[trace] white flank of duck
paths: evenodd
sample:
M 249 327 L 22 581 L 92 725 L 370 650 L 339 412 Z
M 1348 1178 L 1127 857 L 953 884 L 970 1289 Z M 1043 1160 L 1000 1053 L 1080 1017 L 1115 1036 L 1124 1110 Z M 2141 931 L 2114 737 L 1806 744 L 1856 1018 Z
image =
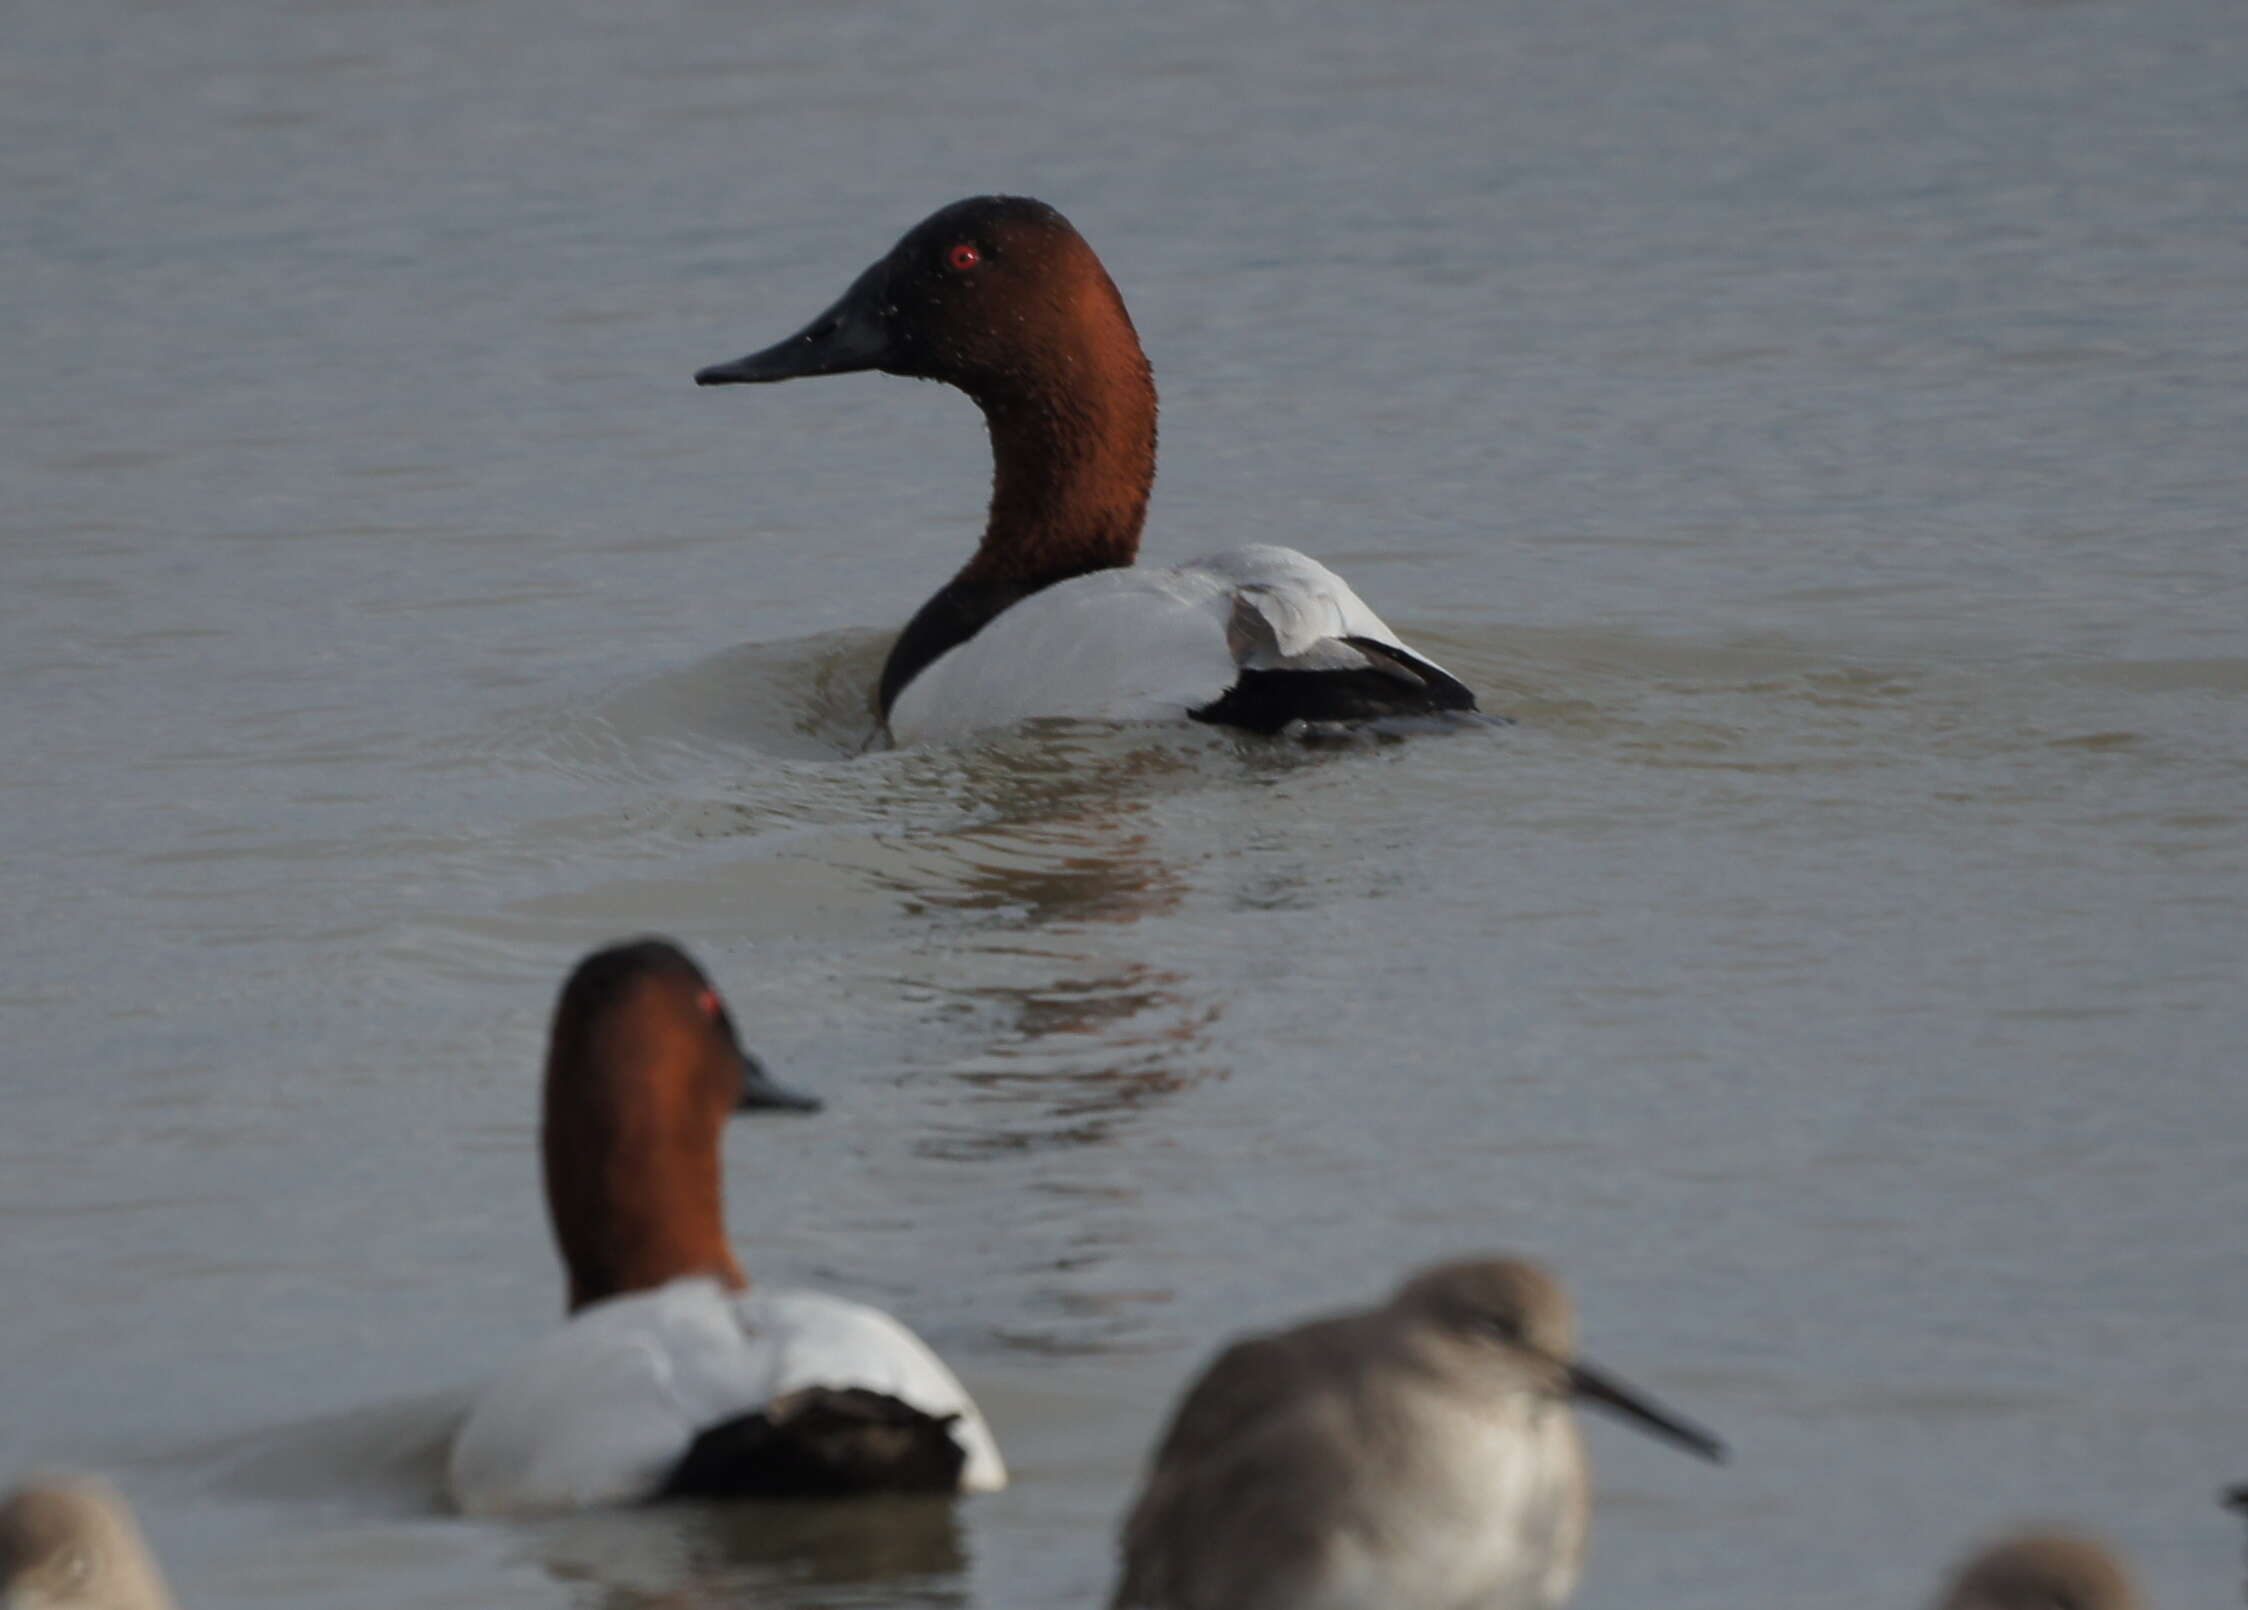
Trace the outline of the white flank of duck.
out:
M 1285 547 L 1258 544 L 1177 566 L 1102 570 L 1064 580 L 998 615 L 974 637 L 944 652 L 908 682 L 890 707 L 888 726 L 899 744 L 945 741 L 1035 718 L 1143 721 L 1180 720 L 1219 703 L 1248 670 L 1276 673 L 1381 672 L 1390 661 L 1345 640 L 1364 638 L 1409 653 L 1396 636 L 1337 575 L 1310 557 Z

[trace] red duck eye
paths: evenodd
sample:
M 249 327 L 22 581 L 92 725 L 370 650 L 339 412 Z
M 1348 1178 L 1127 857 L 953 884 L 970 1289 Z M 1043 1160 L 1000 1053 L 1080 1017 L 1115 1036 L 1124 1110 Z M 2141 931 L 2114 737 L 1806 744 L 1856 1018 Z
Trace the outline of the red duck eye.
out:
M 976 267 L 982 260 L 980 251 L 972 244 L 962 243 L 951 248 L 947 256 L 947 261 L 953 269 L 963 271 Z
M 697 998 L 697 1005 L 709 1018 L 718 1019 L 725 1013 L 723 1003 L 717 991 L 712 988 L 705 988 Z

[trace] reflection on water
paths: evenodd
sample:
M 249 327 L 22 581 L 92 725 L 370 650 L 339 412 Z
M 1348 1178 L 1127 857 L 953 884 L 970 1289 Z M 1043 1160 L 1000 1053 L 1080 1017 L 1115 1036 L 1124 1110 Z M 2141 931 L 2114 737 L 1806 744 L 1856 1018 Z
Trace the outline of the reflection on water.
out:
M 927 1157 L 964 1161 L 996 1153 L 1105 1144 L 1161 1100 L 1212 1076 L 1217 1068 L 1206 1060 L 1208 1034 L 1222 1012 L 1219 1003 L 1191 1004 L 1184 974 L 1123 962 L 1099 977 L 1062 977 L 1040 985 L 987 984 L 966 991 L 1013 1014 L 1014 1029 L 979 1059 L 950 1070 L 950 1077 L 977 1092 L 1001 1112 L 987 1112 L 924 1137 L 916 1148 Z M 1012 953 L 1027 960 L 1055 960 L 1020 949 Z
M 1039 773 L 1037 787 L 1008 788 L 1009 825 L 968 829 L 925 844 L 913 864 L 881 879 L 905 901 L 909 911 L 932 910 L 1003 914 L 1037 927 L 1085 922 L 1127 924 L 1174 909 L 1186 886 L 1179 873 L 1156 858 L 1149 833 L 1139 823 L 1145 806 L 1114 796 L 1148 775 L 1177 775 L 1170 767 L 1146 767 L 1146 760 L 1161 750 L 1139 750 L 1098 779 L 1112 791 L 1107 801 L 1089 803 L 1073 789 L 1064 813 L 1042 792 L 1059 773 Z
M 1160 850 L 1150 819 L 1151 793 L 1203 774 L 1211 749 L 1180 751 L 1133 735 L 1046 732 L 999 746 L 1014 764 L 984 772 L 978 797 L 1005 801 L 1008 821 L 919 841 L 896 889 L 913 914 L 967 925 L 934 968 L 925 956 L 893 983 L 983 1026 L 975 1046 L 945 1059 L 940 1076 L 968 1099 L 944 1102 L 925 1122 L 912 1150 L 922 1160 L 983 1170 L 1046 1229 L 1019 1235 L 1008 1258 L 1027 1322 L 993 1323 L 992 1334 L 1013 1352 L 1053 1356 L 1115 1353 L 1145 1344 L 1150 1313 L 1174 1301 L 1169 1284 L 1149 1281 L 1138 1259 L 1143 1183 L 1123 1161 L 1130 1138 L 1153 1125 L 1173 1097 L 1223 1070 L 1212 1046 L 1226 1000 L 1163 958 L 1162 930 L 1192 895 L 1189 877 Z
M 883 1496 L 848 1502 L 778 1502 L 707 1505 L 673 1504 L 576 1516 L 535 1528 L 537 1556 L 557 1581 L 598 1585 L 597 1603 L 611 1610 L 689 1610 L 689 1606 L 788 1605 L 815 1588 L 821 1606 L 878 1605 L 937 1609 L 965 1604 L 965 1555 L 954 1500 Z
M 921 857 L 910 882 L 898 885 L 911 910 L 943 910 L 1002 918 L 1008 931 L 1035 931 L 1037 938 L 986 937 L 973 948 L 983 975 L 950 991 L 995 1024 L 985 1053 L 949 1069 L 949 1076 L 1010 1111 L 1003 1122 L 973 1108 L 971 1122 L 921 1141 L 925 1156 L 952 1158 L 1108 1141 L 1123 1120 L 1208 1074 L 1195 1060 L 1223 1008 L 1219 999 L 1197 1001 L 1186 974 L 1112 949 L 1107 932 L 1171 913 L 1188 890 L 1181 873 L 1158 858 L 1138 801 L 1091 808 L 1073 791 L 1069 813 L 1056 818 L 947 836 L 942 877 Z M 1128 751 L 1104 774 L 1114 789 L 1180 771 L 1177 755 L 1149 746 Z M 1075 764 L 1037 768 L 1014 802 L 1020 809 L 1054 778 L 1083 771 Z

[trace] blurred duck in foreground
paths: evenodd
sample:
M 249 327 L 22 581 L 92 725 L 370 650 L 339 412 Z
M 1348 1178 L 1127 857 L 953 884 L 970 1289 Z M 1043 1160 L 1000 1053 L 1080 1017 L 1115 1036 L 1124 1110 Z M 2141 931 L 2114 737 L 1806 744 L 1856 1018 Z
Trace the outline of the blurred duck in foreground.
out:
M 2227 1490 L 2223 1498 L 2225 1506 L 2242 1515 L 2244 1519 L 2248 1519 L 2248 1483 L 2242 1483 Z M 2248 1589 L 2243 1590 L 2243 1603 L 2248 1603 Z
M 1556 1279 L 1532 1262 L 1500 1258 L 1442 1264 L 1413 1276 L 1386 1304 L 1232 1344 L 1188 1391 L 1155 1453 L 1144 1489 L 1122 1530 L 1122 1569 L 1111 1610 L 1552 1610 L 1568 1599 L 1579 1576 L 1590 1520 L 1589 1468 L 1571 1403 L 1590 1401 L 1712 1462 L 1725 1456 L 1721 1442 L 1576 1355 L 1573 1309 Z
M 809 1109 L 818 1103 L 777 1087 L 742 1049 L 722 997 L 676 945 L 649 938 L 590 955 L 567 980 L 554 1015 L 545 1079 L 542 1137 L 547 1203 L 569 1284 L 569 1320 L 519 1355 L 475 1404 L 451 1447 L 448 1476 L 451 1498 L 467 1514 L 532 1514 L 674 1496 L 765 1497 L 994 1490 L 1005 1485 L 1005 1470 L 986 1423 L 957 1379 L 918 1338 L 885 1312 L 826 1294 L 752 1289 L 725 1236 L 719 1139 L 729 1114 L 745 1106 Z
M 7 1610 L 173 1610 L 173 1600 L 126 1502 L 109 1484 L 92 1478 L 44 1478 L 27 1481 L 0 1500 L 0 1606 Z
M 1960 1563 L 1933 1610 L 2142 1610 L 2143 1603 L 2120 1563 L 2100 1545 L 2072 1533 L 2056 1531 L 2019 1533 L 1986 1546 Z

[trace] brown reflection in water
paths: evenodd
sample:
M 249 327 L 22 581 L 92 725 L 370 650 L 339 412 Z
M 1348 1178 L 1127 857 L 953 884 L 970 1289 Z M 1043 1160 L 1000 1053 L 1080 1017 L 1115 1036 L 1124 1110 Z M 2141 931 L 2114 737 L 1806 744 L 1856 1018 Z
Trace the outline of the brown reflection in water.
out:
M 1188 974 L 1124 955 L 1102 933 L 1175 911 L 1189 891 L 1186 879 L 1162 859 L 1142 821 L 1145 802 L 1115 797 L 1119 783 L 1182 769 L 1190 758 L 1160 747 L 1102 756 L 1094 766 L 1079 749 L 1057 746 L 1030 752 L 978 778 L 979 793 L 1004 792 L 1008 805 L 1034 813 L 1003 825 L 964 830 L 912 845 L 907 865 L 879 876 L 913 911 L 1007 916 L 1005 929 L 964 934 L 958 951 L 969 972 L 989 975 L 981 982 L 911 978 L 898 981 L 915 989 L 944 989 L 1005 1025 L 981 1059 L 950 1072 L 1007 1114 L 1004 1120 L 932 1135 L 918 1148 L 924 1156 L 961 1161 L 991 1154 L 1105 1143 L 1122 1120 L 1214 1071 L 1196 1057 L 1222 1007 L 1190 1000 Z M 1070 787 L 1091 777 L 1098 785 L 1090 798 Z
M 1150 781 L 1192 771 L 1191 756 L 1158 748 L 1104 754 L 1068 746 L 1051 746 L 1010 755 L 1006 764 L 978 770 L 971 793 L 979 807 L 999 814 L 1000 821 L 901 844 L 907 865 L 876 880 L 903 898 L 909 911 L 981 913 L 1016 910 L 1030 926 L 1075 922 L 1128 923 L 1173 909 L 1186 891 L 1185 881 L 1160 857 L 1144 824 L 1149 805 L 1137 795 Z
M 1211 989 L 1190 946 L 1208 943 L 1182 915 L 1195 901 L 1223 900 L 1209 885 L 1210 835 L 1194 834 L 1182 859 L 1170 854 L 1167 830 L 1175 797 L 1254 788 L 1311 762 L 1300 748 L 1250 745 L 1199 730 L 1122 750 L 1122 734 L 1038 730 L 962 751 L 902 756 L 892 785 L 974 809 L 972 822 L 918 834 L 906 822 L 884 836 L 869 875 L 927 925 L 932 940 L 893 985 L 933 1004 L 932 1015 L 983 1027 L 976 1049 L 933 1059 L 925 1075 L 959 1098 L 931 1102 L 913 1147 L 919 1160 L 976 1170 L 976 1189 L 1020 1207 L 1021 1221 L 975 1278 L 996 1309 L 1018 1317 L 994 1338 L 1008 1350 L 1069 1355 L 1114 1354 L 1160 1344 L 1172 1292 L 1150 1268 L 1143 1245 L 1174 1233 L 1166 1205 L 1149 1199 L 1138 1157 L 1173 1121 L 1164 1111 L 1176 1093 L 1224 1073 L 1212 1046 L 1230 998 Z
M 923 1155 L 958 1161 L 1003 1152 L 1106 1143 L 1123 1120 L 1214 1072 L 1198 1055 L 1222 1004 L 1190 999 L 1188 974 L 1118 953 L 1103 931 L 1174 911 L 1187 893 L 1186 880 L 1157 856 L 1150 834 L 1127 825 L 1145 807 L 1124 805 L 1059 821 L 954 834 L 944 842 L 948 876 L 918 885 L 918 902 L 928 908 L 1017 914 L 1005 940 L 974 934 L 962 948 L 971 965 L 992 975 L 987 981 L 951 985 L 954 993 L 1005 1024 L 983 1057 L 950 1073 L 1009 1113 L 1008 1122 L 930 1136 L 919 1148 Z M 1036 943 L 1016 937 L 1023 929 L 1042 930 Z
M 914 1145 L 920 1157 L 978 1167 L 1024 1208 L 1032 1224 L 1010 1259 L 1022 1288 L 1008 1308 L 1029 1321 L 995 1329 L 995 1339 L 1011 1349 L 1053 1356 L 1111 1355 L 1147 1346 L 1155 1316 L 1175 1299 L 1168 1286 L 1148 1284 L 1146 1266 L 1133 1250 L 1146 1231 L 1138 1173 L 1125 1161 L 1085 1162 L 1085 1148 L 1127 1148 L 1174 1094 L 1224 1072 L 1209 1058 L 1208 1037 L 1223 1007 L 1193 999 L 1188 975 L 1130 960 L 1041 952 L 1014 945 L 1001 952 L 1018 976 L 1032 958 L 1069 967 L 1064 975 L 1035 983 L 993 981 L 965 990 L 1008 1022 L 976 1060 L 946 1070 L 970 1094 L 960 1121 L 932 1127 Z
M 1009 1110 L 1031 1109 L 1020 1121 L 929 1136 L 916 1147 L 922 1156 L 961 1161 L 1001 1153 L 1109 1143 L 1125 1122 L 1160 1100 L 1220 1072 L 1198 1056 L 1223 1008 L 1217 1003 L 1190 1004 L 1183 992 L 1186 975 L 1136 962 L 1120 962 L 1096 978 L 1062 978 L 1038 985 L 984 985 L 966 992 L 1007 1010 L 1016 1027 L 974 1064 L 952 1070 L 953 1078 Z
M 1170 1303 L 1174 1294 L 1151 1284 L 1132 1248 L 1145 1231 L 1137 1173 L 1115 1158 L 1087 1166 L 1085 1148 L 1125 1148 L 1175 1093 L 1220 1074 L 1209 1045 L 1225 1003 L 1199 988 L 1191 970 L 1171 962 L 1165 922 L 1194 891 L 1155 846 L 1142 802 L 1112 801 L 1062 817 L 947 836 L 941 870 L 917 886 L 922 907 L 978 919 L 953 939 L 940 965 L 901 983 L 948 992 L 991 1030 L 978 1055 L 947 1060 L 942 1074 L 967 1095 L 915 1142 L 920 1157 L 979 1168 L 992 1188 L 1025 1205 L 1033 1223 L 1008 1255 L 1018 1295 L 1006 1307 L 1028 1319 L 996 1334 L 1003 1346 L 1043 1354 L 1109 1354 L 1146 1344 L 1150 1316 Z
M 574 1517 L 549 1527 L 541 1551 L 546 1569 L 559 1581 L 597 1585 L 597 1602 L 609 1610 L 700 1610 L 717 1606 L 878 1604 L 900 1607 L 954 1607 L 966 1604 L 965 1555 L 953 1499 L 880 1497 L 844 1502 L 755 1502 L 664 1505 Z M 853 1588 L 879 1584 L 871 1595 Z
M 1186 888 L 1177 873 L 1149 855 L 1146 834 L 1128 833 L 1106 841 L 1087 823 L 965 831 L 947 839 L 943 852 L 951 886 L 935 881 L 909 886 L 900 878 L 889 884 L 907 898 L 908 909 L 974 912 L 1019 911 L 1026 925 L 1071 922 L 1128 923 L 1175 908 Z

